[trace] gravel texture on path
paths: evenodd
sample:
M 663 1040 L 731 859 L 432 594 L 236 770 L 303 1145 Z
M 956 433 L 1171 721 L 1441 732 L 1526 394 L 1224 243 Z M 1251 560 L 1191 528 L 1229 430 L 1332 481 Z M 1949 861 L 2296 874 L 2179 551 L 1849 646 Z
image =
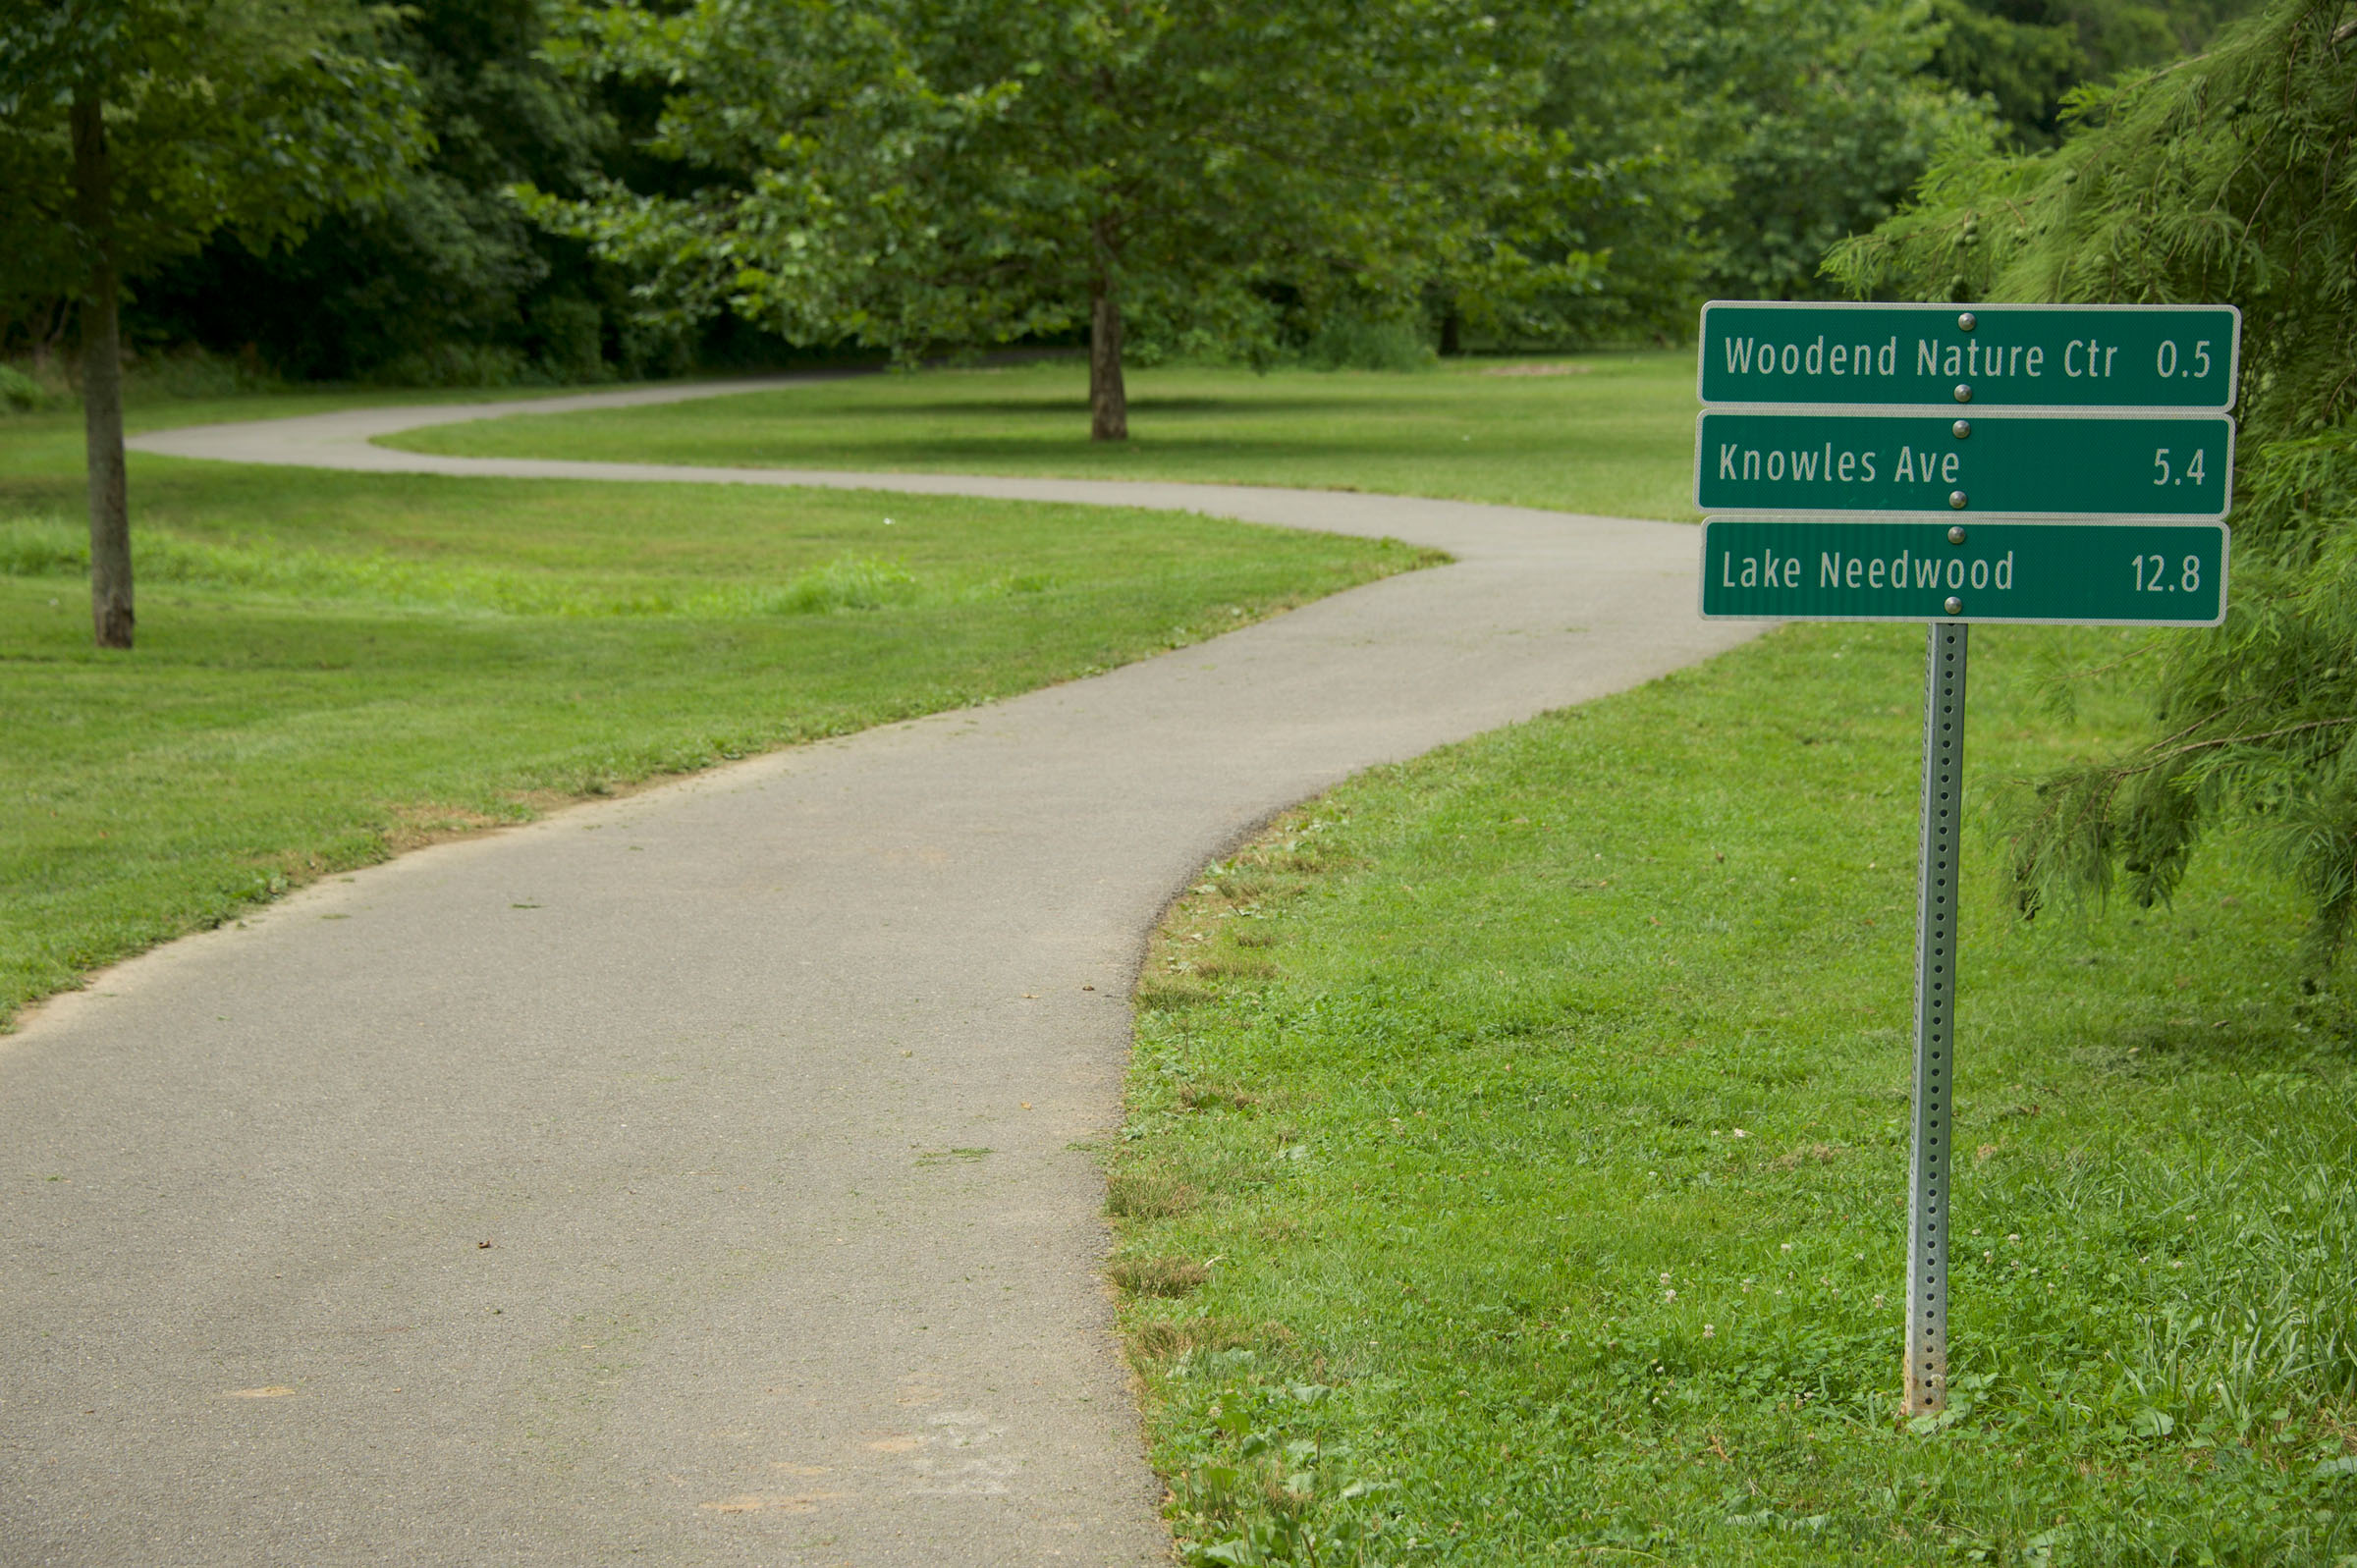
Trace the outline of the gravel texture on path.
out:
M 1109 1240 L 1095 1144 L 1118 1128 L 1132 984 L 1151 923 L 1205 860 L 1352 772 L 1646 680 L 1750 635 L 1695 615 L 1696 531 L 1683 526 L 1422 500 L 1241 487 L 446 459 L 387 450 L 367 438 L 428 422 L 714 394 L 713 385 L 474 406 L 369 410 L 145 436 L 140 451 L 251 462 L 476 475 L 847 487 L 1170 508 L 1440 546 L 1457 564 L 1366 585 L 1211 642 L 1012 700 L 775 753 L 518 829 L 423 849 L 124 964 L 36 1013 L 0 1051 L 0 1563 L 918 1566 L 1154 1563 L 1170 1553 L 1101 1271 Z

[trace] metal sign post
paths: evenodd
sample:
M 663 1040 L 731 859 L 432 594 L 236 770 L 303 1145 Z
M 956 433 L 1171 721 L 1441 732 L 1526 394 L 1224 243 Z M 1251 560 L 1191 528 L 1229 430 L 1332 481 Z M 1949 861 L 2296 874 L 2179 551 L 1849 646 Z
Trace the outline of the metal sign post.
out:
M 1715 301 L 1703 308 L 1695 504 L 1715 514 L 1703 527 L 1700 610 L 1706 619 L 1928 622 L 1918 909 L 1903 1415 L 1924 1417 L 1946 1409 L 1958 900 L 1967 655 L 1970 622 L 2215 626 L 2225 617 L 2228 535 L 2240 318 L 2233 306 L 1951 306 Z
M 1914 1081 L 1907 1299 L 1905 1416 L 1935 1413 L 1946 1405 L 1949 1173 L 1957 943 L 1957 896 L 1969 625 L 1941 620 L 1928 627 L 1919 874 Z

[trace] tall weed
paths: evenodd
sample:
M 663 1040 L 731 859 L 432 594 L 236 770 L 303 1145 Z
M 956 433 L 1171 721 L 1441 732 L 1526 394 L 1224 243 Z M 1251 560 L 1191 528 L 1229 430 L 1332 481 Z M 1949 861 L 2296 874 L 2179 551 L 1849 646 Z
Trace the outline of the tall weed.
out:
M 843 610 L 866 610 L 912 602 L 917 594 L 917 579 L 902 565 L 848 553 L 827 564 L 800 573 L 783 587 L 757 595 L 754 608 L 771 614 L 815 614 Z
M 1438 364 L 1438 354 L 1414 326 L 1400 321 L 1336 320 L 1321 327 L 1302 350 L 1302 360 L 1308 367 L 1324 370 L 1352 369 L 1404 372 L 1428 369 Z

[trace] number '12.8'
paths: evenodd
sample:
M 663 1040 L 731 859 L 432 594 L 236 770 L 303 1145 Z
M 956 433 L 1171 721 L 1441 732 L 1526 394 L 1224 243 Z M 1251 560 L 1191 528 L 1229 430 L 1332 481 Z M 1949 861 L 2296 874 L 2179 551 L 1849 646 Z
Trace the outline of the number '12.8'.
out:
M 2137 591 L 2164 592 L 2175 589 L 2188 592 L 2198 591 L 2201 585 L 2201 559 L 2196 556 L 2184 556 L 2175 583 L 2168 581 L 2168 567 L 2165 557 L 2157 555 L 2131 557 Z

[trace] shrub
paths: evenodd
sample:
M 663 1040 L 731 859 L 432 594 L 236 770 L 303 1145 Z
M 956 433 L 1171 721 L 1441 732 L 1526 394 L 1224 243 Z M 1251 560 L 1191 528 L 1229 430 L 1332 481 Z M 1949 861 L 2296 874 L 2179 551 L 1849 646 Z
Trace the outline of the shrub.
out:
M 1315 333 L 1301 351 L 1304 363 L 1321 370 L 1355 369 L 1386 371 L 1414 371 L 1428 368 L 1438 363 L 1438 354 L 1415 327 L 1401 321 L 1368 321 L 1344 319 L 1328 322 Z
M 43 411 L 64 400 L 47 390 L 36 380 L 12 366 L 0 362 L 0 407 L 12 412 Z

